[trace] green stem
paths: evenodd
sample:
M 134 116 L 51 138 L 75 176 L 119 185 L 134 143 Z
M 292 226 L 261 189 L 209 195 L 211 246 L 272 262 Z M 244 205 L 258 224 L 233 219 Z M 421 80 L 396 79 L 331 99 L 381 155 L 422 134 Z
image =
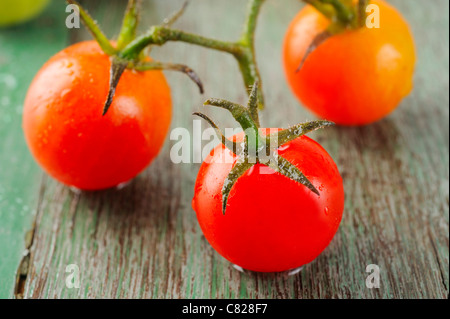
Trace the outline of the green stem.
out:
M 252 87 L 255 82 L 259 82 L 258 99 L 260 109 L 264 109 L 264 97 L 262 91 L 261 77 L 258 69 L 255 55 L 254 40 L 254 35 L 257 23 L 257 18 L 260 12 L 261 7 L 265 0 L 250 0 L 248 12 L 244 29 L 240 41 L 236 42 L 230 42 L 218 40 L 202 36 L 163 26 L 154 26 L 145 34 L 135 39 L 119 53 L 120 57 L 126 59 L 138 59 L 140 52 L 150 45 L 163 45 L 168 42 L 174 41 L 187 43 L 200 46 L 207 48 L 232 54 L 238 62 L 245 87 L 248 88 Z
M 358 25 L 359 27 L 363 27 L 365 25 L 366 11 L 366 7 L 368 6 L 369 2 L 369 0 L 359 0 L 358 3 Z
M 259 128 L 257 124 L 253 119 L 249 109 L 239 104 L 231 102 L 221 99 L 208 99 L 204 104 L 223 108 L 230 111 L 235 120 L 240 124 L 245 133 L 246 139 L 246 152 L 249 153 L 255 157 L 258 157 L 258 152 L 265 146 L 263 138 L 259 135 Z
M 123 20 L 122 28 L 117 41 L 117 49 L 120 50 L 130 43 L 136 36 L 136 31 L 139 21 L 139 9 L 141 0 L 130 0 L 128 4 L 127 10 Z
M 264 99 L 262 91 L 261 77 L 258 69 L 255 55 L 254 36 L 258 17 L 261 7 L 265 0 L 249 0 L 249 6 L 244 29 L 239 41 L 231 42 L 218 40 L 170 28 L 171 24 L 177 20 L 185 10 L 186 4 L 176 13 L 172 17 L 165 20 L 162 25 L 151 27 L 149 31 L 140 37 L 135 37 L 138 18 L 138 5 L 141 0 L 129 0 L 128 8 L 124 18 L 122 29 L 119 37 L 117 49 L 113 47 L 90 16 L 80 7 L 80 12 L 83 20 L 106 54 L 114 57 L 115 61 L 120 61 L 121 69 L 114 65 L 111 69 L 111 81 L 108 98 L 103 109 L 107 110 L 114 96 L 115 87 L 120 79 L 123 64 L 127 61 L 127 67 L 141 66 L 145 60 L 144 49 L 156 45 L 161 46 L 170 41 L 179 41 L 231 54 L 235 57 L 239 65 L 245 87 L 249 92 L 254 83 L 259 83 L 258 98 L 258 105 L 259 109 L 264 109 Z M 198 84 L 200 83 L 192 70 L 183 67 L 165 64 L 161 65 L 149 64 L 147 67 L 182 71 L 190 76 Z M 79 4 L 74 0 L 66 0 L 70 3 Z
M 247 15 L 241 42 L 248 47 L 253 47 L 254 41 L 254 37 L 257 23 L 257 19 L 260 13 L 261 7 L 265 0 L 251 0 L 249 3 L 248 13 Z
M 244 54 L 240 57 L 235 57 L 237 58 L 242 75 L 244 83 L 247 88 L 253 87 L 256 82 L 258 82 L 258 102 L 260 110 L 264 108 L 264 97 L 262 87 L 262 80 L 257 66 L 255 50 L 255 33 L 257 24 L 257 20 L 261 10 L 262 5 L 264 4 L 265 0 L 251 0 L 249 3 L 248 12 L 242 36 L 240 43 L 243 48 Z
M 312 6 L 326 17 L 329 19 L 332 19 L 335 13 L 334 9 L 329 5 L 322 2 L 322 0 L 302 0 L 306 3 Z
M 83 7 L 75 0 L 67 0 L 68 3 L 78 6 L 82 22 L 86 25 L 87 28 L 98 43 L 105 54 L 111 56 L 116 55 L 117 51 L 111 44 L 108 38 L 106 37 L 97 24 Z
M 344 3 L 339 0 L 321 0 L 325 3 L 332 5 L 335 9 L 337 13 L 337 17 L 339 21 L 343 22 L 344 24 L 352 22 L 354 18 L 354 13 L 352 9 L 352 8 L 347 7 Z
M 255 82 L 249 95 L 248 106 L 249 111 L 251 116 L 257 127 L 260 127 L 260 124 L 258 110 L 258 89 L 259 85 L 258 81 L 256 82 Z
M 180 41 L 216 50 L 227 52 L 236 56 L 242 55 L 242 49 L 240 45 L 236 43 L 222 41 L 209 38 L 190 33 L 185 32 L 181 30 L 172 29 L 160 26 L 153 26 L 149 32 L 137 38 L 133 41 L 120 53 L 123 58 L 136 58 L 139 53 L 149 45 L 162 45 L 170 41 Z
M 187 7 L 188 3 L 187 0 L 180 9 L 171 16 L 165 19 L 164 20 L 162 26 L 167 27 L 171 27 L 184 13 Z

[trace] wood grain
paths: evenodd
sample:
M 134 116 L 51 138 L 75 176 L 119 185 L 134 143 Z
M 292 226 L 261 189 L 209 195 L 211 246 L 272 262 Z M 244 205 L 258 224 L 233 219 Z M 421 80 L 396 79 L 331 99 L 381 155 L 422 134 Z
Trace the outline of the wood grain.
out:
M 448 298 L 449 273 L 449 147 L 448 16 L 441 13 L 448 11 L 448 1 L 441 0 L 425 5 L 420 1 L 391 1 L 410 22 L 417 42 L 418 60 L 414 91 L 390 117 L 373 125 L 361 128 L 331 128 L 313 135 L 328 151 L 336 161 L 344 179 L 346 197 L 344 217 L 337 235 L 325 252 L 296 275 L 240 273 L 214 251 L 203 237 L 190 204 L 199 164 L 173 164 L 169 157 L 169 149 L 175 142 L 168 139 L 160 155 L 147 170 L 123 189 L 78 194 L 47 177 L 33 177 L 29 185 L 41 185 L 37 209 L 37 220 L 31 253 L 30 266 L 23 293 L 26 298 Z M 192 131 L 192 114 L 206 97 L 220 97 L 242 102 L 246 99 L 236 63 L 230 56 L 183 44 L 170 44 L 162 48 L 155 48 L 154 56 L 165 61 L 186 63 L 198 72 L 206 85 L 206 96 L 200 96 L 195 86 L 180 74 L 166 73 L 172 88 L 174 111 L 172 128 L 185 127 Z M 268 108 L 262 115 L 262 122 L 267 126 L 288 126 L 314 117 L 296 103 L 286 84 L 281 66 L 281 45 L 287 25 L 301 6 L 297 1 L 272 1 L 264 6 L 257 34 L 257 46 Z M 245 1 L 193 0 L 185 16 L 177 23 L 177 27 L 202 34 L 231 40 L 239 35 L 245 12 Z M 123 1 L 85 1 L 90 11 L 101 23 L 110 36 L 117 34 L 117 26 L 123 6 Z M 159 23 L 163 17 L 181 5 L 182 1 L 153 1 L 146 1 L 143 23 L 149 25 Z M 81 272 L 81 289 L 67 289 L 65 267 L 70 264 L 78 265 Z M 366 267 L 370 264 L 378 264 L 381 270 L 381 288 L 366 289 Z M 235 127 L 231 118 L 215 110 L 214 115 L 223 127 Z M 73 42 L 88 38 L 86 32 L 72 32 L 70 38 Z
M 37 206 L 40 183 L 42 173 L 29 154 L 22 132 L 22 106 L 27 89 L 34 75 L 48 58 L 67 44 L 67 33 L 64 27 L 64 21 L 58 21 L 60 14 L 65 8 L 64 4 L 60 2 L 50 7 L 38 18 L 23 25 L 9 28 L 0 28 L 0 298 L 12 298 L 16 272 L 19 263 L 24 254 L 26 233 L 31 226 Z

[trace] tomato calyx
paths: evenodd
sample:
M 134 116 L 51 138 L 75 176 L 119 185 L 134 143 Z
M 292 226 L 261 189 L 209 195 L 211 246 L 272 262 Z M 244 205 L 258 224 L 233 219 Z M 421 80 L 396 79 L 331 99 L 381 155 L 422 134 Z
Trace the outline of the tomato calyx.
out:
M 292 127 L 266 135 L 262 133 L 259 122 L 258 111 L 258 84 L 256 81 L 252 88 L 247 105 L 245 106 L 222 99 L 209 99 L 203 104 L 227 109 L 244 130 L 245 136 L 243 143 L 237 143 L 226 138 L 219 128 L 209 117 L 202 113 L 196 112 L 193 114 L 206 120 L 214 129 L 217 136 L 224 146 L 234 153 L 237 157 L 237 161 L 224 183 L 222 190 L 222 212 L 225 214 L 228 199 L 232 188 L 241 176 L 256 164 L 262 164 L 269 167 L 275 171 L 305 186 L 318 196 L 321 196 L 319 192 L 303 173 L 294 165 L 282 157 L 278 155 L 278 149 L 283 145 L 301 136 L 321 128 L 334 125 L 334 123 L 326 120 L 321 120 L 298 124 Z
M 144 51 L 145 47 L 137 49 L 131 52 L 127 48 L 136 38 L 136 32 L 139 21 L 139 9 L 141 4 L 141 0 L 130 0 L 124 17 L 121 30 L 116 45 L 114 46 L 86 10 L 75 0 L 67 0 L 68 3 L 78 6 L 81 19 L 101 48 L 106 55 L 110 56 L 111 62 L 109 85 L 109 91 L 103 109 L 103 115 L 107 115 L 106 114 L 113 101 L 116 89 L 122 75 L 126 69 L 132 69 L 138 71 L 161 70 L 169 70 L 182 72 L 188 76 L 199 88 L 201 95 L 204 92 L 203 85 L 199 77 L 192 69 L 185 65 L 181 64 L 164 63 L 157 61 L 150 61 Z M 186 2 L 182 8 L 170 17 L 164 20 L 162 26 L 168 27 L 176 21 L 183 13 L 186 7 Z
M 316 36 L 308 47 L 296 72 L 300 71 L 309 55 L 319 46 L 329 38 L 333 36 L 344 32 L 347 30 L 351 29 L 355 30 L 364 26 L 366 14 L 365 11 L 370 0 L 358 0 L 355 5 L 353 0 L 302 0 L 306 3 L 312 6 L 331 21 L 326 30 Z

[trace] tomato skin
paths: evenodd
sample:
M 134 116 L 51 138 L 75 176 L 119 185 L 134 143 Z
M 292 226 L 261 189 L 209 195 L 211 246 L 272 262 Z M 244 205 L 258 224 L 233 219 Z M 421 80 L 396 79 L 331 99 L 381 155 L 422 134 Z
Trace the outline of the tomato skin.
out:
M 33 18 L 39 14 L 48 4 L 50 0 L 0 0 L 0 27 L 12 26 L 29 20 Z
M 256 165 L 239 178 L 231 190 L 225 215 L 222 214 L 222 196 L 221 191 L 223 184 L 234 164 L 220 160 L 225 156 L 238 158 L 221 144 L 217 146 L 201 166 L 196 183 L 193 204 L 201 228 L 206 238 L 216 251 L 229 261 L 245 269 L 260 272 L 277 272 L 297 268 L 314 260 L 329 244 L 336 232 L 341 221 L 344 205 L 344 192 L 342 179 L 333 160 L 321 146 L 304 135 L 283 146 L 278 153 L 299 168 L 320 192 L 320 198 L 306 187 L 260 164 Z M 243 135 L 239 135 L 236 140 L 241 141 Z
M 320 45 L 309 55 L 300 71 L 296 71 L 309 45 L 315 36 L 325 30 L 330 22 L 313 7 L 307 6 L 296 16 L 289 27 L 285 37 L 283 58 L 286 77 L 291 88 L 297 97 L 304 105 L 318 116 L 342 125 L 362 125 L 374 122 L 384 117 L 394 110 L 405 96 L 409 94 L 413 86 L 413 75 L 416 58 L 413 38 L 408 25 L 398 11 L 382 0 L 370 1 L 380 7 L 380 28 L 362 28 L 333 36 Z
M 23 126 L 26 141 L 37 162 L 52 176 L 64 184 L 85 190 L 96 190 L 109 188 L 130 180 L 146 168 L 161 148 L 170 125 L 171 117 L 171 104 L 170 89 L 161 71 L 137 72 L 126 70 L 120 81 L 112 104 L 107 114 L 102 117 L 102 111 L 108 90 L 110 61 L 94 40 L 73 45 L 58 53 L 47 62 L 38 73 L 32 83 L 27 94 L 24 107 Z

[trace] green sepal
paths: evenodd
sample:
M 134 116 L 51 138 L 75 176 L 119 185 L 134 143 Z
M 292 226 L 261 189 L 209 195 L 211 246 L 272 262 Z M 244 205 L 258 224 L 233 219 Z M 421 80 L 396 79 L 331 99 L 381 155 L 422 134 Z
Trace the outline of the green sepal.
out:
M 230 140 L 227 138 L 225 136 L 220 129 L 209 117 L 202 113 L 198 112 L 194 112 L 193 115 L 201 117 L 209 123 L 215 131 L 216 135 L 223 145 L 231 151 L 236 155 L 238 156 L 242 154 L 243 153 L 243 149 L 240 144 Z
M 126 69 L 129 62 L 121 60 L 117 58 L 113 58 L 111 63 L 110 74 L 109 85 L 109 89 L 108 93 L 103 109 L 102 115 L 105 116 L 109 109 L 113 101 L 116 89 L 122 75 Z
M 222 190 L 222 208 L 223 214 L 225 214 L 228 198 L 232 188 L 237 181 L 248 169 L 257 164 L 265 165 L 288 178 L 305 186 L 314 193 L 320 197 L 319 192 L 303 173 L 294 165 L 277 153 L 279 147 L 305 134 L 321 128 L 333 125 L 335 124 L 329 121 L 321 120 L 299 124 L 287 129 L 265 136 L 260 133 L 259 126 L 252 115 L 250 110 L 253 109 L 257 112 L 257 92 L 258 86 L 256 82 L 249 97 L 249 99 L 247 107 L 222 99 L 209 99 L 203 105 L 217 106 L 228 110 L 243 128 L 245 133 L 245 138 L 241 150 L 235 151 L 240 146 L 236 143 L 229 140 L 224 136 L 218 127 L 212 120 L 202 113 L 193 113 L 207 121 L 215 130 L 220 141 L 238 157 L 238 161 L 232 169 L 224 183 Z M 263 149 L 259 150 L 254 154 L 250 153 L 249 144 L 255 133 L 258 140 L 263 142 Z
M 222 213 L 225 215 L 229 194 L 230 194 L 231 190 L 240 177 L 248 170 L 256 164 L 252 163 L 249 163 L 245 158 L 243 162 L 236 162 L 236 163 L 230 172 L 225 181 L 222 190 Z
M 262 163 L 275 171 L 305 186 L 317 195 L 320 196 L 319 192 L 303 173 L 293 164 L 281 156 L 277 155 L 278 154 L 273 154 L 268 162 Z
M 163 27 L 171 27 L 184 13 L 188 5 L 188 1 L 185 1 L 180 9 L 172 14 L 171 16 L 165 19 L 164 20 L 162 24 Z
M 180 64 L 165 63 L 157 61 L 149 61 L 151 62 L 146 62 L 130 63 L 129 67 L 137 71 L 161 70 L 177 71 L 186 74 L 198 87 L 201 94 L 205 93 L 204 92 L 204 87 L 202 82 L 196 72 L 186 65 Z
M 273 133 L 266 138 L 266 145 L 270 147 L 270 141 L 276 138 L 277 142 L 276 144 L 278 148 L 279 147 L 301 136 L 322 128 L 335 125 L 335 123 L 329 121 L 323 120 L 314 121 L 303 123 L 298 124 L 291 127 L 278 132 Z

